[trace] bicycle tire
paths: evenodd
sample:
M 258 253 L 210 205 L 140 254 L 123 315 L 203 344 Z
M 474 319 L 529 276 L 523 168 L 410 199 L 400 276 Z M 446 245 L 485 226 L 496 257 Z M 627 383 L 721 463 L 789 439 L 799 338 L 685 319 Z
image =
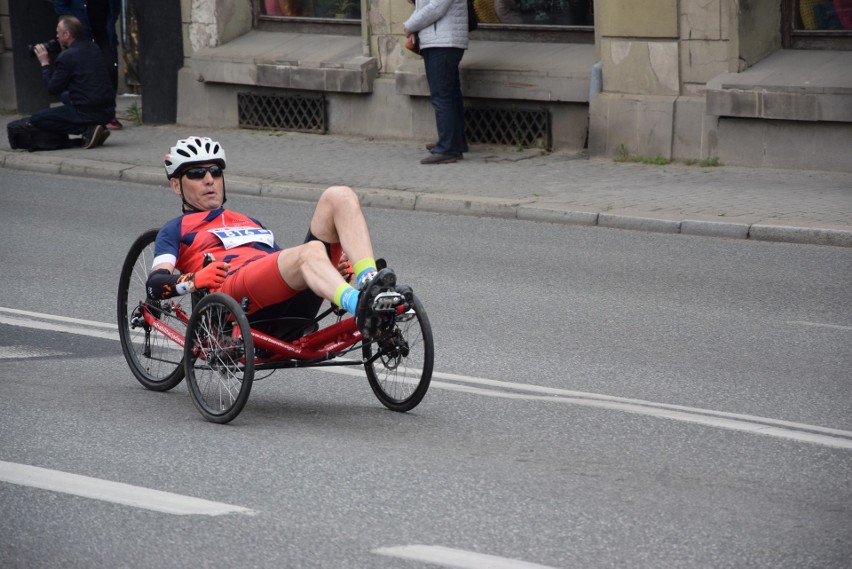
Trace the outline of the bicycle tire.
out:
M 254 351 L 250 325 L 244 311 L 234 299 L 223 293 L 212 293 L 201 299 L 196 305 L 188 322 L 184 352 L 184 367 L 189 392 L 196 408 L 208 421 L 222 424 L 230 422 L 239 415 L 248 400 L 254 377 Z
M 362 345 L 362 354 L 366 362 L 370 361 L 377 352 L 379 356 L 371 363 L 365 363 L 365 369 L 370 386 L 375 395 L 384 406 L 393 411 L 406 412 L 417 406 L 423 399 L 430 385 L 434 360 L 434 348 L 431 327 L 425 310 L 417 297 L 413 297 L 410 311 L 404 315 L 395 317 L 392 333 L 402 340 L 406 350 L 399 349 L 399 345 L 382 347 L 376 342 L 370 342 Z M 410 318 L 405 320 L 407 314 Z
M 146 388 L 155 391 L 167 391 L 180 384 L 184 377 L 183 352 L 175 342 L 141 321 L 140 303 L 145 302 L 152 313 L 161 318 L 169 320 L 168 324 L 182 333 L 185 327 L 177 318 L 172 317 L 174 307 L 186 302 L 185 297 L 155 301 L 147 298 L 146 283 L 153 259 L 153 247 L 158 230 L 153 228 L 143 233 L 132 245 L 124 261 L 120 275 L 117 299 L 117 321 L 123 354 L 134 376 Z

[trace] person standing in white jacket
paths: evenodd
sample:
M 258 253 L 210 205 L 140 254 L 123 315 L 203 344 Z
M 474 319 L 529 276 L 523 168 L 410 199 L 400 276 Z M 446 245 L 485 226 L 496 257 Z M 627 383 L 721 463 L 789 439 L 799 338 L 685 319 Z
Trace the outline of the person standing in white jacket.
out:
M 467 149 L 464 132 L 464 108 L 459 75 L 459 65 L 469 44 L 467 0 L 415 0 L 415 11 L 403 25 L 406 36 L 418 34 L 420 53 L 424 60 L 431 101 L 435 114 L 438 139 L 434 145 L 427 145 L 431 155 L 421 160 L 421 164 L 438 164 L 455 162 L 462 158 Z

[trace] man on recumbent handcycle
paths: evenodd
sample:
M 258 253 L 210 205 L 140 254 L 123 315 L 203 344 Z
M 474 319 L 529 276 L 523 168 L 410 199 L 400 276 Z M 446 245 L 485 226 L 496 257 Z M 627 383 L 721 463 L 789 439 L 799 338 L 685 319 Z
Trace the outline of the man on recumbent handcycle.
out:
M 357 325 L 365 340 L 376 337 L 380 313 L 412 298 L 411 288 L 397 284 L 394 272 L 388 268 L 377 270 L 368 229 L 357 195 L 347 186 L 334 186 L 326 189 L 318 200 L 304 244 L 282 250 L 275 242 L 272 232 L 257 220 L 223 207 L 226 200 L 224 182 L 225 152 L 219 143 L 206 137 L 193 136 L 178 141 L 165 156 L 165 169 L 173 191 L 181 197 L 183 214 L 165 224 L 157 234 L 152 270 L 147 281 L 147 295 L 154 299 L 163 299 L 204 289 L 222 292 L 239 301 L 248 299 L 246 310 L 251 317 L 273 312 L 277 316 L 313 317 L 324 298 L 355 316 Z M 205 257 L 209 252 L 215 260 L 205 265 Z M 344 278 L 354 276 L 353 286 Z

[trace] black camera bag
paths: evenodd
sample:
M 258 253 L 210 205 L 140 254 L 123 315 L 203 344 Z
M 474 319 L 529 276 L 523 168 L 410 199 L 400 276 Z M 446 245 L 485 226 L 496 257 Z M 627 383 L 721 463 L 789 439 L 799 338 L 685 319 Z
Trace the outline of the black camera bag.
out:
M 29 122 L 30 117 L 26 117 L 12 122 L 7 125 L 7 132 L 9 143 L 12 149 L 21 149 L 31 151 L 55 150 L 69 148 L 71 145 L 67 134 L 45 131 L 32 126 Z

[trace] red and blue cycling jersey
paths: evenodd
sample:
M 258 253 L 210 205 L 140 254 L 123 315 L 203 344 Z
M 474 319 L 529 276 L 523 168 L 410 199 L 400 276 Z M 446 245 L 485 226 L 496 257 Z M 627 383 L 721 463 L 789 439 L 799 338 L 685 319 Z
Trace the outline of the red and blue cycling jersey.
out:
M 230 262 L 230 275 L 247 263 L 280 250 L 279 246 L 275 243 L 273 233 L 257 220 L 236 212 L 221 208 L 207 212 L 188 212 L 166 223 L 160 230 L 156 239 L 153 266 L 164 263 L 172 264 L 182 273 L 196 272 L 204 267 L 204 253 L 212 253 L 217 261 Z

